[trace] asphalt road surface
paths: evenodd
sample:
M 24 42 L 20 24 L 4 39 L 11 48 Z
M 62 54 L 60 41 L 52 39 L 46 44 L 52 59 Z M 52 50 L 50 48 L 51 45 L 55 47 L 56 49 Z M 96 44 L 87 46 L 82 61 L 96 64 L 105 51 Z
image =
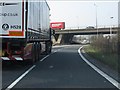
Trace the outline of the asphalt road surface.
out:
M 3 65 L 3 70 L 2 75 L 3 81 L 2 79 L 3 88 L 9 88 L 7 87 L 16 88 L 115 88 L 115 89 L 117 88 L 106 79 L 99 74 L 86 63 L 81 57 L 78 52 L 78 49 L 82 46 L 78 45 L 73 45 L 71 46 L 62 46 L 54 47 L 51 54 L 50 55 L 41 57 L 40 61 L 36 63 L 32 66 L 33 65 L 26 65 L 28 66 L 17 64 L 8 64 Z

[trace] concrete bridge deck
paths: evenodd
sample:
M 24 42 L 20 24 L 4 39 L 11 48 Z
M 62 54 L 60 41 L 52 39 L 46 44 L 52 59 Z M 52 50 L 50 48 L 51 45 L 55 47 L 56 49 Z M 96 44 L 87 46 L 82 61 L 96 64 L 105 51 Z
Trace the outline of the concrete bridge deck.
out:
M 78 35 L 76 34 L 83 35 L 94 34 L 98 34 L 96 33 L 101 34 L 109 34 L 111 29 L 111 33 L 113 33 L 114 34 L 118 32 L 118 28 L 119 30 L 120 28 L 116 27 L 112 27 L 114 28 L 99 28 L 95 29 L 97 28 L 93 29 L 69 29 L 59 30 L 55 30 L 55 34 L 73 34 Z

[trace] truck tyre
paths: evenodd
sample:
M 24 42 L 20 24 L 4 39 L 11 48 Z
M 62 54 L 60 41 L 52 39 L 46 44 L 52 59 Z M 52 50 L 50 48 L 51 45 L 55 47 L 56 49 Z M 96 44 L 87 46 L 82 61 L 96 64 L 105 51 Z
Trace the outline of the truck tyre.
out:
M 38 62 L 40 58 L 41 48 L 40 43 L 37 43 L 36 48 L 37 46 L 36 51 L 36 59 Z
M 40 59 L 41 53 L 41 45 L 42 44 L 38 43 L 38 61 Z
M 34 52 L 35 56 L 35 62 L 38 61 L 38 43 L 35 43 L 35 54 Z
M 34 43 L 32 46 L 31 57 L 31 58 L 29 62 L 29 63 L 33 65 L 36 61 L 36 45 Z
M 52 44 L 49 40 L 47 43 L 46 41 L 46 48 L 45 53 L 46 55 L 51 53 Z

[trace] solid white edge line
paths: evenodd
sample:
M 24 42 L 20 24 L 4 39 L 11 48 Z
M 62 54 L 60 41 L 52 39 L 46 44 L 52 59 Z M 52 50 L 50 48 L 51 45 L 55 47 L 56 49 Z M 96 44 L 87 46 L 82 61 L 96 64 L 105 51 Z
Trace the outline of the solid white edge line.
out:
M 24 73 L 17 79 L 4 90 L 7 90 L 13 88 L 19 81 L 29 73 L 32 69 L 36 67 L 36 65 L 34 65 Z
M 111 77 L 99 69 L 91 63 L 82 55 L 81 50 L 83 47 L 83 46 L 79 48 L 78 51 L 79 54 L 84 61 L 90 66 L 97 72 L 101 75 L 111 83 L 116 87 L 119 89 L 120 89 L 119 84 L 120 86 L 120 83 L 115 80 Z

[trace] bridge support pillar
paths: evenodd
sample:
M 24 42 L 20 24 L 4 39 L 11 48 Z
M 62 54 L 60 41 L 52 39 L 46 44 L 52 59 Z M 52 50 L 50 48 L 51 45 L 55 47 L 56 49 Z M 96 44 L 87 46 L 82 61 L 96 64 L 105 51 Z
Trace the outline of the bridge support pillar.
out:
M 52 37 L 52 39 L 53 45 L 60 44 L 61 44 L 62 37 L 63 35 L 62 34 L 58 34 Z
M 74 35 L 75 34 L 63 34 L 62 41 L 61 39 L 61 44 L 70 44 Z
M 74 35 L 75 34 L 56 34 L 56 35 L 52 37 L 52 39 L 53 45 L 60 44 L 70 44 Z

